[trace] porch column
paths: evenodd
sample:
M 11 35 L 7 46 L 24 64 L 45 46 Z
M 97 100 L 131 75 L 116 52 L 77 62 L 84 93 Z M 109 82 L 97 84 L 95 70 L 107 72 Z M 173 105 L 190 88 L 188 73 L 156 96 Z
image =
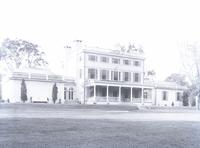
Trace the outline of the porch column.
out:
M 118 73 L 118 81 L 120 81 L 120 79 L 119 70 L 117 71 Z
M 96 85 L 94 85 L 94 101 L 96 104 Z
M 107 84 L 107 104 L 109 101 L 109 86 Z
M 121 102 L 121 86 L 119 86 L 119 102 Z
M 142 93 L 141 100 L 142 98 L 141 102 L 142 100 L 142 105 L 144 105 L 144 88 L 142 86 Z
M 132 89 L 133 89 L 131 86 L 131 92 L 130 90 L 131 94 L 130 97 L 131 95 L 131 103 L 133 100 L 132 93 Z

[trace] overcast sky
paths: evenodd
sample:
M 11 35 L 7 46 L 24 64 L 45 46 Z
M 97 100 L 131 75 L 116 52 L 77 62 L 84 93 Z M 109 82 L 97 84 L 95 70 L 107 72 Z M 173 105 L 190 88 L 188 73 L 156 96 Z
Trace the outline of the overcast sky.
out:
M 182 44 L 189 42 L 199 41 L 200 37 L 200 4 L 198 1 L 188 0 L 78 0 L 0 0 L 0 38 L 1 40 L 8 37 L 13 39 L 20 38 L 31 41 L 40 45 L 46 52 L 51 62 L 51 66 L 56 68 L 61 59 L 64 48 L 63 47 L 71 41 L 78 39 L 82 40 L 89 46 L 97 46 L 105 48 L 114 48 L 118 44 L 128 44 L 129 42 L 139 44 L 143 47 L 146 55 L 146 65 L 149 69 L 153 69 L 156 71 L 158 79 L 163 79 L 172 73 L 181 72 L 181 62 L 179 53 L 182 48 Z

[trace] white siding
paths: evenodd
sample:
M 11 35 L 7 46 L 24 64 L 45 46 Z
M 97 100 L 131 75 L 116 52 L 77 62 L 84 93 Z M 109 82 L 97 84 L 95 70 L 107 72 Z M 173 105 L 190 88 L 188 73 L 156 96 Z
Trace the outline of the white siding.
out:
M 172 106 L 172 103 L 174 103 L 174 106 L 182 106 L 182 101 L 177 101 L 176 94 L 178 92 L 182 93 L 182 91 L 167 89 L 156 89 L 156 105 L 159 106 Z M 168 96 L 167 95 L 167 100 L 163 100 L 162 94 L 164 92 L 162 91 L 166 91 Z

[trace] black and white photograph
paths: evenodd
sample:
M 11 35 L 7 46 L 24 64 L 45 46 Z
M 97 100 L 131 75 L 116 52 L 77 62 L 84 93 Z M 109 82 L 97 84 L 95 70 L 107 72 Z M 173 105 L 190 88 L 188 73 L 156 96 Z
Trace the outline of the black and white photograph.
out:
M 0 0 L 0 148 L 200 148 L 200 1 L 196 0 Z

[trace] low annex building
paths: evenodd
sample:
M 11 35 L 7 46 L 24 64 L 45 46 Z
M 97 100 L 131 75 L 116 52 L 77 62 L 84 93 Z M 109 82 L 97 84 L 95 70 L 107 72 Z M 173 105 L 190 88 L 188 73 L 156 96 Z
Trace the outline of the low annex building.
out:
M 76 89 L 74 80 L 70 79 L 67 79 L 67 78 L 60 75 L 57 75 L 46 69 L 27 68 L 25 69 L 18 69 L 3 77 L 2 82 L 2 98 L 7 102 L 14 103 L 21 102 L 21 85 L 22 79 L 24 79 L 26 84 L 27 90 L 27 98 L 28 98 L 27 102 L 36 102 L 53 103 L 52 98 L 52 92 L 53 86 L 56 82 L 56 85 L 58 89 L 58 98 L 56 102 L 57 103 L 63 103 L 68 100 L 74 100 L 75 90 Z

